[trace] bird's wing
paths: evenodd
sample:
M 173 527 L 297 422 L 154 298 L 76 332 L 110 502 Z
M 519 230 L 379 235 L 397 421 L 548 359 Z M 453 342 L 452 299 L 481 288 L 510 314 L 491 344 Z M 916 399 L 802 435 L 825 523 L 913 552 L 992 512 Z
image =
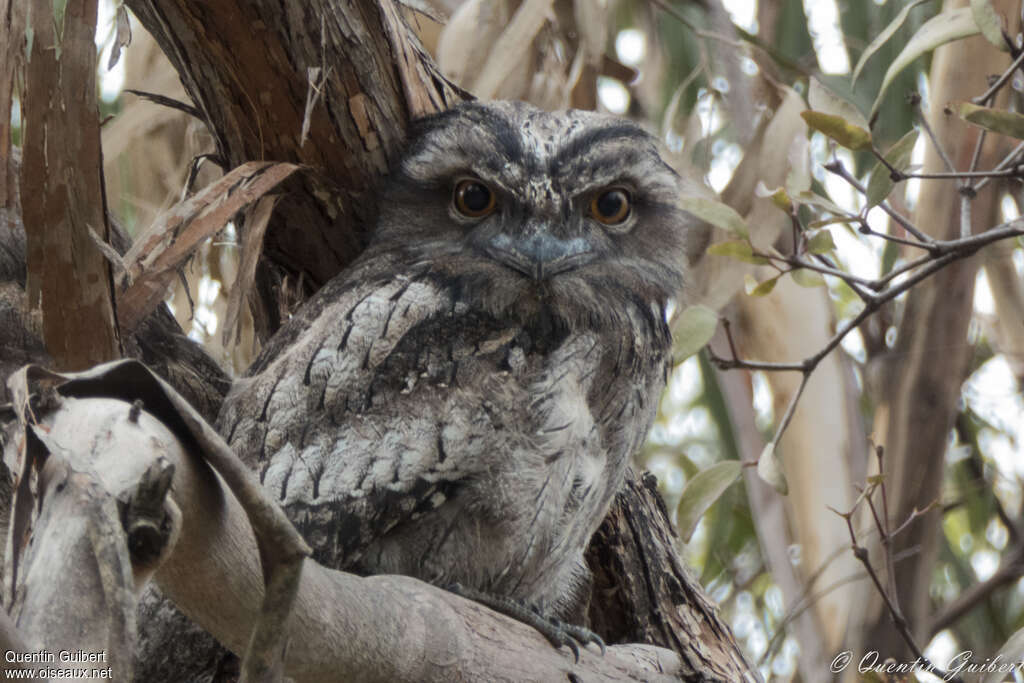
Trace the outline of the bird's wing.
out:
M 496 396 L 502 405 L 515 405 L 516 398 L 498 396 L 519 386 L 506 380 L 523 354 L 516 345 L 517 331 L 458 309 L 446 289 L 430 280 L 402 277 L 333 283 L 281 332 L 280 353 L 272 360 L 261 356 L 255 374 L 237 382 L 224 404 L 217 424 L 223 435 L 278 499 L 314 548 L 317 561 L 338 568 L 349 566 L 366 546 L 399 523 L 439 506 L 481 461 L 472 450 L 496 447 L 496 422 L 517 417 L 497 414 L 481 396 Z

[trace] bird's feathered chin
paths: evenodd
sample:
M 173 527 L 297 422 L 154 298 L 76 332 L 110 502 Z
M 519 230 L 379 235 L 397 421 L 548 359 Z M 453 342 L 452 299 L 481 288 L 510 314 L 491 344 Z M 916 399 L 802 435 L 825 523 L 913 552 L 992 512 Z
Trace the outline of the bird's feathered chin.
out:
M 633 329 L 633 325 L 640 323 L 658 336 L 668 333 L 663 319 L 665 302 L 675 293 L 650 283 L 640 270 L 633 272 L 628 264 L 620 263 L 613 274 L 602 274 L 601 270 L 588 267 L 560 273 L 544 280 L 536 280 L 503 265 L 486 259 L 453 256 L 423 264 L 422 275 L 451 290 L 457 304 L 530 329 L 569 332 L 585 330 Z

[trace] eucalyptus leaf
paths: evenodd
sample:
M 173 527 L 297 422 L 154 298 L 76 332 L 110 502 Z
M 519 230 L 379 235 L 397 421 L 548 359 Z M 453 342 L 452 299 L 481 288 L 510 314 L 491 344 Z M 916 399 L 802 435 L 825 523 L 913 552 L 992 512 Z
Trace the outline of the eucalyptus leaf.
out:
M 791 275 L 795 283 L 803 287 L 811 288 L 814 287 L 824 287 L 826 284 L 822 275 L 818 272 L 805 268 L 799 268 L 791 271 Z
M 780 276 L 778 275 L 762 282 L 758 283 L 750 273 L 745 274 L 745 291 L 749 296 L 760 297 L 768 295 L 774 288 Z
M 709 254 L 729 257 L 740 261 L 757 265 L 763 265 L 769 263 L 769 259 L 759 255 L 754 255 L 751 244 L 745 241 L 737 240 L 718 243 L 710 245 L 706 251 Z
M 814 111 L 805 111 L 800 114 L 807 124 L 813 129 L 821 132 L 842 146 L 855 151 L 862 150 L 867 150 L 871 148 L 871 135 L 867 129 L 850 122 L 840 116 Z
M 793 200 L 800 204 L 805 204 L 839 216 L 848 216 L 856 220 L 856 217 L 851 214 L 847 211 L 841 208 L 830 200 L 809 190 L 808 192 L 803 192 L 793 196 Z
M 762 198 L 770 198 L 773 204 L 778 208 L 788 213 L 792 207 L 792 202 L 785 188 L 781 187 L 772 189 L 767 187 L 763 181 L 758 181 L 755 191 L 755 196 Z
M 695 354 L 707 344 L 713 336 L 718 324 L 718 315 L 708 307 L 700 305 L 695 305 L 687 308 L 680 313 L 673 326 L 674 352 L 674 360 L 678 363 Z
M 726 460 L 714 464 L 702 470 L 689 480 L 682 493 L 677 512 L 677 524 L 679 533 L 684 542 L 689 541 L 700 519 L 715 501 L 719 499 L 726 489 L 740 478 L 742 471 L 742 464 L 737 460 Z
M 867 208 L 876 206 L 889 196 L 895 185 L 890 171 L 880 160 L 872 169 L 866 192 Z M 884 156 L 891 166 L 902 172 L 909 167 L 913 149 L 917 141 L 919 132 L 916 128 L 907 133 L 886 152 Z
M 682 200 L 681 204 L 682 208 L 705 222 L 733 233 L 745 238 L 749 236 L 749 229 L 743 218 L 732 208 L 721 202 L 704 198 L 693 197 Z
M 1004 134 L 1019 139 L 1024 139 L 1024 115 L 1013 112 L 985 107 L 968 102 L 954 102 L 949 105 L 961 118 L 977 126 L 994 132 Z
M 970 7 L 963 7 L 942 12 L 924 23 L 909 41 L 887 70 L 868 119 L 873 119 L 879 108 L 883 97 L 888 87 L 899 73 L 917 58 L 941 45 L 979 33 L 980 29 L 975 21 Z
M 974 20 L 987 40 L 998 49 L 1005 52 L 1009 49 L 1003 35 L 1004 27 L 1002 18 L 993 7 L 990 0 L 970 0 L 970 6 Z
M 821 83 L 817 78 L 811 77 L 809 83 L 808 102 L 812 110 L 838 117 L 859 128 L 867 130 L 869 126 L 867 120 L 856 106 L 851 102 L 840 96 Z
M 821 229 L 810 236 L 807 242 L 807 252 L 813 254 L 825 254 L 835 249 L 836 247 L 831 234 L 827 229 Z
M 777 457 L 774 443 L 769 443 L 764 448 L 758 460 L 757 471 L 760 478 L 775 489 L 779 493 L 783 495 L 788 495 L 788 485 Z
M 860 74 L 868 59 L 877 52 L 879 48 L 887 42 L 902 26 L 913 8 L 929 0 L 915 0 L 914 2 L 908 3 L 892 21 L 869 44 L 862 53 L 853 72 L 852 79 L 852 86 L 855 86 Z

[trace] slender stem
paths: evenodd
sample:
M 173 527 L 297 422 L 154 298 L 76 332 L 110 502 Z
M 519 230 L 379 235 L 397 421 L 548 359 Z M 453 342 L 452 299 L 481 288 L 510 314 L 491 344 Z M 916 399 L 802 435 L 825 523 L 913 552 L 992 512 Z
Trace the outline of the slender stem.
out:
M 964 187 L 961 191 L 961 197 L 960 202 L 961 206 L 960 217 L 960 238 L 963 239 L 969 237 L 972 231 L 972 200 L 976 193 L 972 188 Z
M 982 129 L 977 139 L 973 153 L 971 163 L 968 170 L 970 173 L 976 172 L 982 149 L 987 133 L 986 129 Z
M 924 665 L 926 669 L 945 681 L 963 681 L 960 677 L 951 675 L 933 664 L 923 653 L 910 632 L 906 621 L 897 606 L 893 604 L 888 591 L 884 588 L 869 560 L 868 553 L 866 549 L 858 543 L 851 519 L 853 514 L 843 515 L 846 519 L 855 557 L 861 562 L 883 600 L 897 630 L 913 653 Z
M 993 177 L 997 178 L 1008 177 L 1017 177 L 1021 174 L 1015 169 L 995 169 L 988 171 L 939 172 L 925 173 L 900 173 L 901 177 L 907 179 L 955 179 L 960 180 L 974 178 L 984 179 Z
M 883 201 L 877 205 L 908 232 L 923 243 L 927 244 L 935 241 L 921 231 L 909 221 L 893 209 L 888 203 Z M 862 194 L 866 194 L 866 190 L 845 168 L 842 163 L 837 160 L 833 160 L 824 166 L 825 169 L 843 179 Z
M 873 283 L 873 281 L 850 274 L 836 268 L 817 264 L 803 260 L 798 257 L 788 257 L 783 260 L 794 269 L 803 268 L 827 275 L 832 275 L 842 280 L 852 286 L 858 284 L 869 288 Z M 869 298 L 874 296 L 869 293 L 863 293 Z
M 932 260 L 934 256 L 928 255 L 924 255 L 907 262 L 902 265 L 895 268 L 887 274 L 874 282 L 879 290 L 893 279 Z
M 762 370 L 769 371 L 798 371 L 803 372 L 805 368 L 803 363 L 780 363 L 753 361 L 738 359 L 727 359 L 719 356 L 708 346 L 709 360 L 722 370 L 737 369 Z
M 772 442 L 777 448 L 780 441 L 791 421 L 800 398 L 809 380 L 814 368 L 812 367 L 804 370 L 797 390 L 791 398 L 788 405 L 785 413 L 777 428 Z
M 920 106 L 920 102 L 918 102 L 916 107 L 920 123 L 931 141 L 933 146 L 941 157 L 947 168 L 952 173 L 956 173 L 956 169 L 951 159 L 931 128 L 923 111 Z
M 882 165 L 885 166 L 890 173 L 897 178 L 901 179 L 907 177 L 905 173 L 898 169 L 890 163 L 879 149 L 872 144 L 871 152 Z
M 994 170 L 1001 170 L 1012 164 L 1015 164 L 1022 152 L 1024 152 L 1024 142 L 1020 143 L 998 164 Z M 975 191 L 979 191 L 991 180 L 992 176 L 980 180 L 975 187 Z
M 865 303 L 874 297 L 873 293 L 862 289 L 862 285 L 866 288 L 871 289 L 869 281 L 859 282 L 863 279 L 852 276 L 840 270 L 836 264 L 823 255 L 815 254 L 812 258 L 827 268 L 838 271 L 843 273 L 843 275 L 836 275 L 846 282 L 846 283 Z
M 1003 86 L 1007 83 L 1014 73 L 1024 62 L 1024 50 L 1007 69 L 989 88 L 986 92 L 971 101 L 975 104 L 984 105 L 988 103 Z
M 869 227 L 865 220 L 859 230 L 863 234 L 876 237 L 893 242 L 920 249 L 932 250 L 930 246 L 917 241 L 910 240 L 885 233 L 878 232 Z
M 966 253 L 972 253 L 981 247 L 996 241 L 1012 237 L 1024 235 L 1024 218 L 1018 218 L 979 234 L 955 240 L 943 241 L 935 241 L 934 245 L 940 252 L 962 251 Z

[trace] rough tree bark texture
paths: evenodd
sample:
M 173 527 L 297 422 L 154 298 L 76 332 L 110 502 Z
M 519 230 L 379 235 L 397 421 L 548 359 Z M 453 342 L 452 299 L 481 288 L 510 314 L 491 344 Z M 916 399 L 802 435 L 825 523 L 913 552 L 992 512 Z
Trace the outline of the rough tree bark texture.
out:
M 157 40 L 179 74 L 191 100 L 214 136 L 217 156 L 225 171 L 249 160 L 293 161 L 321 170 L 326 187 L 316 187 L 308 181 L 297 181 L 288 191 L 266 235 L 264 265 L 259 284 L 263 310 L 257 312 L 257 328 L 264 338 L 272 334 L 287 311 L 288 287 L 300 289 L 299 296 L 313 292 L 359 253 L 375 220 L 374 190 L 399 152 L 410 114 L 420 115 L 440 110 L 459 99 L 428 61 L 420 61 L 410 45 L 393 39 L 402 25 L 397 9 L 389 3 L 358 2 L 336 9 L 328 2 L 163 2 L 139 0 L 127 4 Z
M 111 268 L 93 238 L 109 241 L 103 186 L 98 112 L 95 100 L 96 74 L 93 59 L 97 5 L 95 1 L 68 4 L 62 27 L 53 19 L 50 2 L 33 2 L 28 28 L 33 32 L 23 94 L 22 186 L 34 188 L 23 197 L 22 203 L 27 230 L 28 302 L 31 309 L 41 311 L 43 333 L 52 359 L 63 370 L 77 370 L 121 356 L 121 344 L 114 316 Z
M 178 70 L 190 97 L 214 135 L 217 155 L 226 168 L 254 159 L 297 161 L 315 167 L 329 180 L 315 187 L 307 181 L 290 187 L 268 232 L 260 297 L 263 305 L 262 334 L 271 334 L 288 308 L 287 279 L 299 279 L 314 289 L 335 274 L 358 253 L 373 222 L 372 194 L 388 164 L 395 159 L 409 118 L 445 107 L 459 97 L 420 50 L 392 2 L 353 2 L 337 8 L 328 3 L 228 2 L 215 4 L 175 1 L 137 0 L 127 3 L 156 38 Z M 594 593 L 595 610 L 601 610 L 601 599 L 614 598 L 615 609 L 603 608 L 605 629 L 631 639 L 640 634 L 651 642 L 676 649 L 692 667 L 692 680 L 740 680 L 748 669 L 730 633 L 696 583 L 686 575 L 675 554 L 668 520 L 649 495 L 624 496 L 601 536 L 624 550 L 619 566 L 612 562 L 600 566 L 606 590 Z M 605 559 L 610 551 L 597 546 L 590 556 Z

